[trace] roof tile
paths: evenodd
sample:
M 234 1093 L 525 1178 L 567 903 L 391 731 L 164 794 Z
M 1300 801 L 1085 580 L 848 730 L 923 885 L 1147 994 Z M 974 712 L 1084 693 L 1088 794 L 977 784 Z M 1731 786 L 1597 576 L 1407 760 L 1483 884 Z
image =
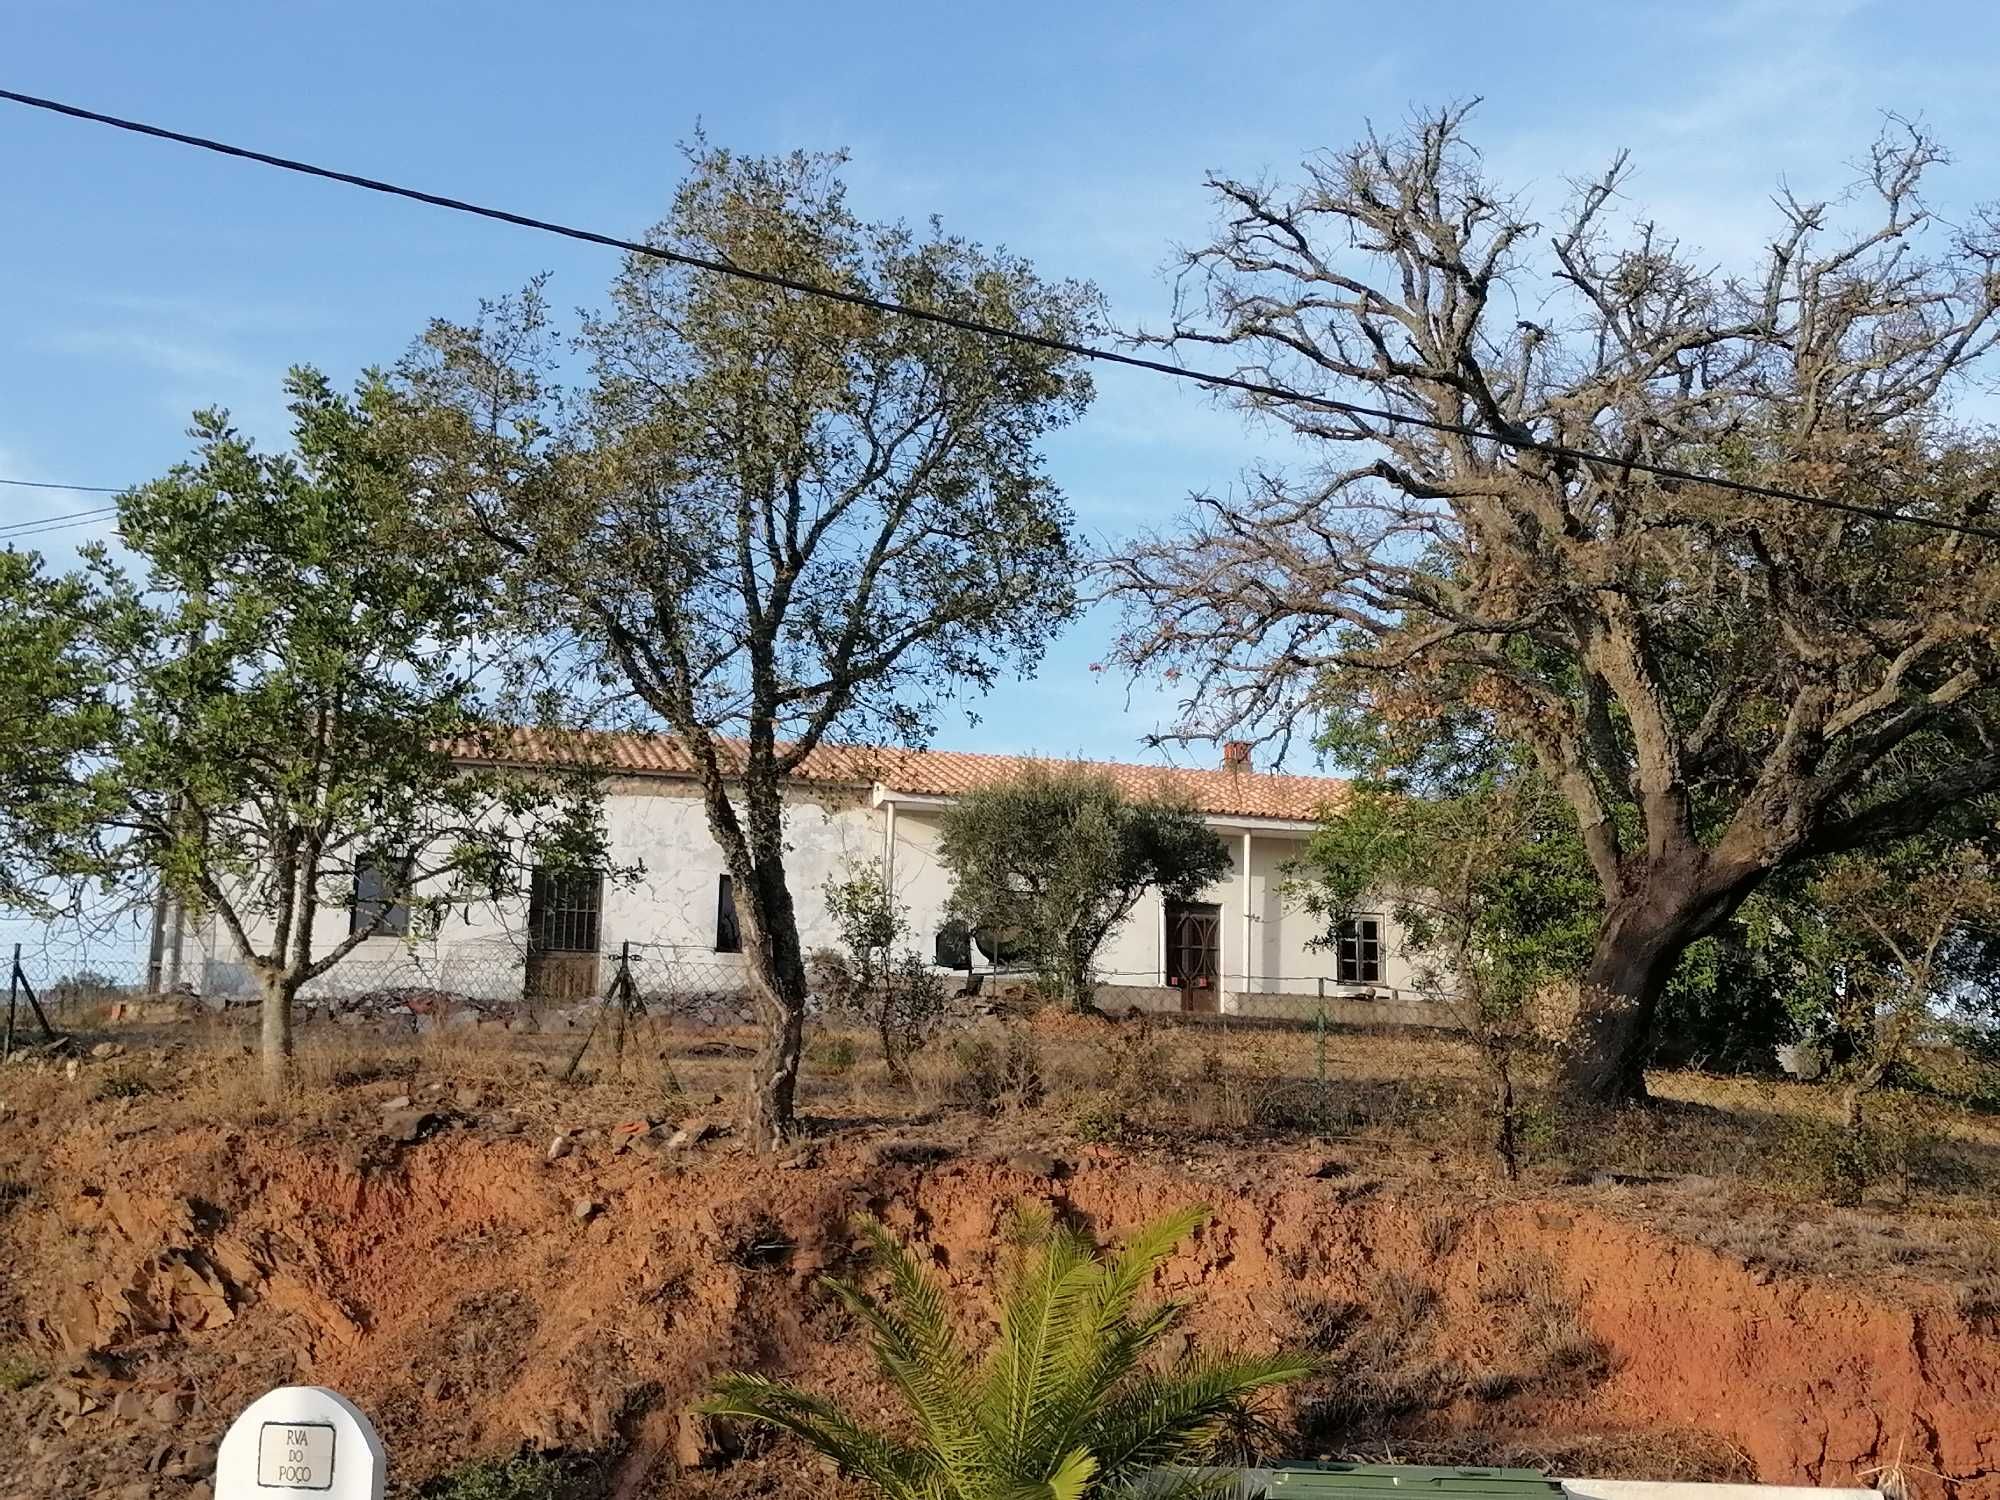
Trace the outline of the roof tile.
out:
M 1340 778 L 1261 772 L 1245 768 L 1201 769 L 941 750 L 918 750 L 869 746 L 821 745 L 808 755 L 794 779 L 822 785 L 874 786 L 909 795 L 955 796 L 1010 779 L 1032 765 L 1082 764 L 1108 775 L 1130 795 L 1177 794 L 1209 815 L 1308 821 L 1344 794 L 1348 784 Z M 464 746 L 464 759 L 509 764 L 594 763 L 613 773 L 693 777 L 694 759 L 677 735 L 603 732 L 568 736 L 521 728 L 510 733 L 505 748 Z M 743 741 L 720 740 L 731 770 L 741 765 Z

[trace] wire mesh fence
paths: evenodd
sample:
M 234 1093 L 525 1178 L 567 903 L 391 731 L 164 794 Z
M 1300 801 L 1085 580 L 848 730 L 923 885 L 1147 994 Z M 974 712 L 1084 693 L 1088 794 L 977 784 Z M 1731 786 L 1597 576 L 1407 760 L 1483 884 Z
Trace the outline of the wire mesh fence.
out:
M 656 942 L 616 942 L 594 952 L 532 951 L 505 944 L 481 943 L 439 948 L 407 947 L 391 957 L 350 956 L 301 987 L 301 1005 L 344 1013 L 413 1008 L 419 1012 L 454 1003 L 482 1007 L 573 1005 L 608 995 L 621 969 L 630 971 L 632 992 L 650 1008 L 716 1023 L 749 1018 L 753 990 L 745 957 Z M 1449 1027 L 1455 1022 L 1446 998 L 1328 975 L 1214 975 L 1181 982 L 1156 971 L 1113 971 L 1098 975 L 1094 1003 L 1109 1015 L 1141 1013 L 1226 1023 L 1238 1021 Z M 54 960 L 32 954 L 23 958 L 24 979 L 60 1014 L 88 1004 L 178 996 L 218 1010 L 253 1002 L 262 991 L 250 964 L 231 954 L 195 954 L 174 972 L 157 961 Z M 939 971 L 948 992 L 976 1007 L 1025 1008 L 1040 1001 L 1044 984 L 1030 971 L 989 969 Z

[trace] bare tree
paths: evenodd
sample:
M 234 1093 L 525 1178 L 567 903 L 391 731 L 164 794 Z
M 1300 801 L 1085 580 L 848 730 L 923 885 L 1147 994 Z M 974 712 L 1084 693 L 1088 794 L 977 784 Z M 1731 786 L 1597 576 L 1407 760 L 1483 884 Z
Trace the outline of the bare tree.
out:
M 1715 928 L 1772 869 L 1920 827 L 1941 803 L 2000 785 L 2000 750 L 1991 731 L 2000 666 L 2000 548 L 1993 541 L 1657 476 L 1632 465 L 1665 465 L 1950 523 L 1987 522 L 2000 466 L 1991 445 L 1948 424 L 1950 394 L 2000 336 L 2000 224 L 1990 210 L 1952 227 L 1925 205 L 1920 184 L 1944 154 L 1920 127 L 1892 120 L 1840 206 L 1778 194 L 1776 234 L 1754 275 L 1713 270 L 1654 223 L 1619 219 L 1626 158 L 1574 188 L 1551 232 L 1485 176 L 1458 106 L 1306 162 L 1299 187 L 1211 178 L 1225 215 L 1213 242 L 1186 254 L 1169 345 L 1229 350 L 1247 378 L 1394 414 L 1386 417 L 1267 395 L 1246 402 L 1329 456 L 1310 469 L 1252 474 L 1236 495 L 1198 497 L 1182 530 L 1140 539 L 1110 566 L 1130 610 L 1124 660 L 1191 681 L 1188 733 L 1290 736 L 1303 714 L 1386 725 L 1415 756 L 1468 726 L 1526 747 L 1575 813 L 1606 907 L 1567 1068 L 1569 1085 L 1602 1099 L 1643 1093 L 1640 1065 L 1657 998 L 1686 945 Z M 1420 420 L 1500 435 L 1495 440 L 1415 425 Z
M 536 641 L 565 641 L 609 684 L 684 742 L 700 775 L 708 824 L 732 876 L 749 972 L 766 1027 L 752 1110 L 753 1135 L 766 1146 L 791 1132 L 808 981 L 786 869 L 785 785 L 827 739 L 907 743 L 926 737 L 945 698 L 990 685 L 1005 666 L 1027 668 L 1075 607 L 1070 511 L 1037 455 L 1040 436 L 1080 414 L 1091 388 L 1072 357 L 635 256 L 613 286 L 610 309 L 586 320 L 577 346 L 590 360 L 589 382 L 566 394 L 555 381 L 540 291 L 490 307 L 478 327 L 437 326 L 404 371 L 420 419 L 431 423 L 441 510 L 498 555 Z M 1092 288 L 1042 282 L 1024 262 L 943 235 L 862 223 L 846 205 L 835 156 L 748 159 L 701 147 L 654 243 L 685 253 L 1061 338 L 1079 334 L 1098 317 Z

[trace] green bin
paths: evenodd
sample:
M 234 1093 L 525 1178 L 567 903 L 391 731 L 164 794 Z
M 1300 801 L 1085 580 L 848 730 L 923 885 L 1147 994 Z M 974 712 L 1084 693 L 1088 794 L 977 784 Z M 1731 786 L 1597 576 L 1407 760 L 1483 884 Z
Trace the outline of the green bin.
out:
M 1562 1500 L 1562 1485 L 1535 1470 L 1348 1463 L 1304 1463 L 1272 1467 L 1265 1493 L 1273 1500 L 1390 1500 L 1391 1496 L 1420 1500 Z

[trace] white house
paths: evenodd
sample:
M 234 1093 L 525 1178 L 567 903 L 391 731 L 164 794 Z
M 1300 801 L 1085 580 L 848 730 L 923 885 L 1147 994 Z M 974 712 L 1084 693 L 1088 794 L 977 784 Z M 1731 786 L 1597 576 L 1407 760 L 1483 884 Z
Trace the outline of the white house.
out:
M 730 880 L 708 828 L 692 761 L 673 737 L 631 734 L 596 737 L 590 754 L 607 772 L 605 802 L 610 862 L 643 869 L 636 882 L 538 875 L 529 901 L 498 909 L 473 905 L 451 915 L 435 937 L 415 940 L 393 931 L 368 939 L 317 987 L 345 991 L 396 984 L 425 985 L 487 997 L 599 993 L 628 944 L 638 982 L 728 990 L 743 985 Z M 1313 1016 L 1323 998 L 1339 1020 L 1437 1020 L 1416 992 L 1391 912 L 1359 912 L 1337 945 L 1321 946 L 1322 927 L 1286 895 L 1286 867 L 1315 827 L 1315 813 L 1344 794 L 1341 779 L 1253 771 L 1245 747 L 1231 744 L 1219 769 L 1198 770 L 1091 762 L 1135 796 L 1165 790 L 1190 800 L 1228 845 L 1233 871 L 1193 902 L 1173 903 L 1150 891 L 1099 957 L 1106 1007 Z M 804 761 L 787 797 L 788 874 L 807 951 L 835 942 L 821 887 L 863 863 L 880 861 L 926 952 L 945 968 L 992 975 L 1000 959 L 948 921 L 951 878 L 937 857 L 941 812 L 966 792 L 1012 777 L 1032 762 L 1020 756 L 823 746 Z M 243 978 L 221 935 L 203 932 L 201 970 L 208 990 L 231 990 Z M 559 755 L 553 743 L 524 733 L 504 763 L 530 769 Z M 314 945 L 322 951 L 350 930 L 352 911 L 321 911 Z M 364 903 L 370 882 L 365 869 L 358 880 Z

